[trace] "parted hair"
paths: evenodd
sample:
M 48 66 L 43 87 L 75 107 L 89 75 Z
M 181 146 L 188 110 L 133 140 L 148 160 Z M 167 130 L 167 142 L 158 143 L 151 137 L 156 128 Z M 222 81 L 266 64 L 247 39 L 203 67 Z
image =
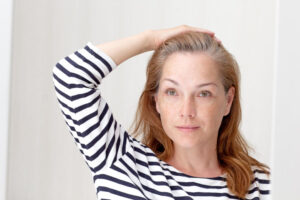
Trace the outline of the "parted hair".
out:
M 217 65 L 218 69 L 220 73 L 225 92 L 227 93 L 230 87 L 235 87 L 235 93 L 230 112 L 229 114 L 223 117 L 222 122 L 219 129 L 217 141 L 217 155 L 219 163 L 226 175 L 227 186 L 232 193 L 241 199 L 245 197 L 254 178 L 254 173 L 251 166 L 256 166 L 266 174 L 270 174 L 268 166 L 258 161 L 249 155 L 249 150 L 252 150 L 240 133 L 239 127 L 241 119 L 240 90 L 240 74 L 238 64 L 233 56 L 224 47 L 208 34 L 200 32 L 185 32 L 172 37 L 163 42 L 154 52 L 148 63 L 146 73 L 146 81 L 144 89 L 140 97 L 134 121 L 130 128 L 134 128 L 132 132 L 134 137 L 142 136 L 142 143 L 151 148 L 158 158 L 165 161 L 174 155 L 174 149 L 172 140 L 168 137 L 163 128 L 159 114 L 156 109 L 154 96 L 158 91 L 159 83 L 162 73 L 162 69 L 166 60 L 172 53 L 179 52 L 200 52 L 211 57 Z

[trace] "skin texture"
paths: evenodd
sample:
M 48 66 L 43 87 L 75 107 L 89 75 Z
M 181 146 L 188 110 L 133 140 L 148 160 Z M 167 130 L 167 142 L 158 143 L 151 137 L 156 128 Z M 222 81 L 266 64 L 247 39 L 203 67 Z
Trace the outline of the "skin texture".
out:
M 197 52 L 176 52 L 169 56 L 164 65 L 160 83 L 159 89 L 155 97 L 157 111 L 160 115 L 163 127 L 167 135 L 173 142 L 175 150 L 174 156 L 167 161 L 171 165 L 187 174 L 200 177 L 214 177 L 222 174 L 222 170 L 219 166 L 217 158 L 216 148 L 218 132 L 223 116 L 229 114 L 234 94 L 234 89 L 232 86 L 226 94 L 225 92 L 217 66 L 211 58 L 205 54 Z M 197 127 L 194 129 L 178 129 L 184 126 Z

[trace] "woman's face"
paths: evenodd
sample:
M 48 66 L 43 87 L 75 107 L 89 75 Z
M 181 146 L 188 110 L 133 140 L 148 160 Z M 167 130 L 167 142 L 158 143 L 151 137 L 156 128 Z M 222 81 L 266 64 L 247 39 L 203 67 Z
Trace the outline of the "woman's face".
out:
M 159 89 L 155 96 L 156 108 L 160 115 L 163 128 L 167 135 L 173 142 L 175 146 L 183 148 L 196 148 L 205 145 L 212 145 L 216 146 L 218 131 L 223 117 L 229 113 L 234 94 L 234 87 L 230 88 L 227 94 L 225 93 L 217 67 L 213 60 L 203 53 L 176 52 L 170 55 L 164 64 L 162 74 L 159 85 Z

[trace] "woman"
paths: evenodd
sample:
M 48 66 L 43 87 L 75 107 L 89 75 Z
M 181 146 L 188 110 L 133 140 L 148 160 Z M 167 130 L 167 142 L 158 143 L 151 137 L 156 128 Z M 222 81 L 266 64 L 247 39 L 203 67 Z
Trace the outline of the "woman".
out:
M 248 155 L 248 146 L 240 134 L 238 127 L 241 115 L 239 96 L 239 77 L 238 66 L 235 60 L 211 31 L 188 26 L 179 26 L 174 28 L 159 30 L 149 30 L 133 36 L 95 46 L 90 42 L 83 48 L 59 61 L 53 69 L 54 82 L 57 96 L 65 119 L 70 131 L 93 174 L 98 199 L 251 199 L 269 199 L 269 172 L 266 166 Z M 116 121 L 107 104 L 97 88 L 103 78 L 124 61 L 131 57 L 149 50 L 155 50 L 147 68 L 147 81 L 139 102 L 133 133 L 135 137 L 143 135 L 142 143 L 133 137 Z

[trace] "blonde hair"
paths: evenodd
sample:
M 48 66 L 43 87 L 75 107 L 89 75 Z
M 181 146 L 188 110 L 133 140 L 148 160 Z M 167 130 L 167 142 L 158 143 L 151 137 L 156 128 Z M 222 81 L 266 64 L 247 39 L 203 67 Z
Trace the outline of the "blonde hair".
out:
M 143 134 L 142 142 L 154 151 L 159 159 L 166 160 L 172 156 L 174 151 L 172 141 L 166 134 L 161 124 L 160 116 L 156 110 L 154 96 L 158 90 L 163 66 L 168 56 L 175 52 L 201 52 L 211 57 L 216 63 L 219 68 L 225 92 L 227 92 L 232 85 L 235 89 L 235 95 L 232 104 L 230 113 L 223 118 L 219 131 L 217 142 L 217 153 L 219 164 L 226 173 L 227 181 L 227 186 L 233 194 L 240 198 L 245 198 L 254 176 L 251 166 L 256 166 L 269 175 L 268 167 L 265 164 L 261 163 L 249 155 L 248 151 L 250 148 L 240 133 L 239 126 L 241 119 L 240 91 L 239 87 L 240 75 L 238 64 L 232 55 L 220 44 L 209 35 L 205 33 L 195 32 L 186 32 L 170 38 L 163 43 L 156 49 L 148 63 L 146 72 L 147 78 L 144 89 L 140 97 L 138 106 L 134 122 L 131 127 L 135 125 L 133 132 L 133 136 L 137 137 Z

